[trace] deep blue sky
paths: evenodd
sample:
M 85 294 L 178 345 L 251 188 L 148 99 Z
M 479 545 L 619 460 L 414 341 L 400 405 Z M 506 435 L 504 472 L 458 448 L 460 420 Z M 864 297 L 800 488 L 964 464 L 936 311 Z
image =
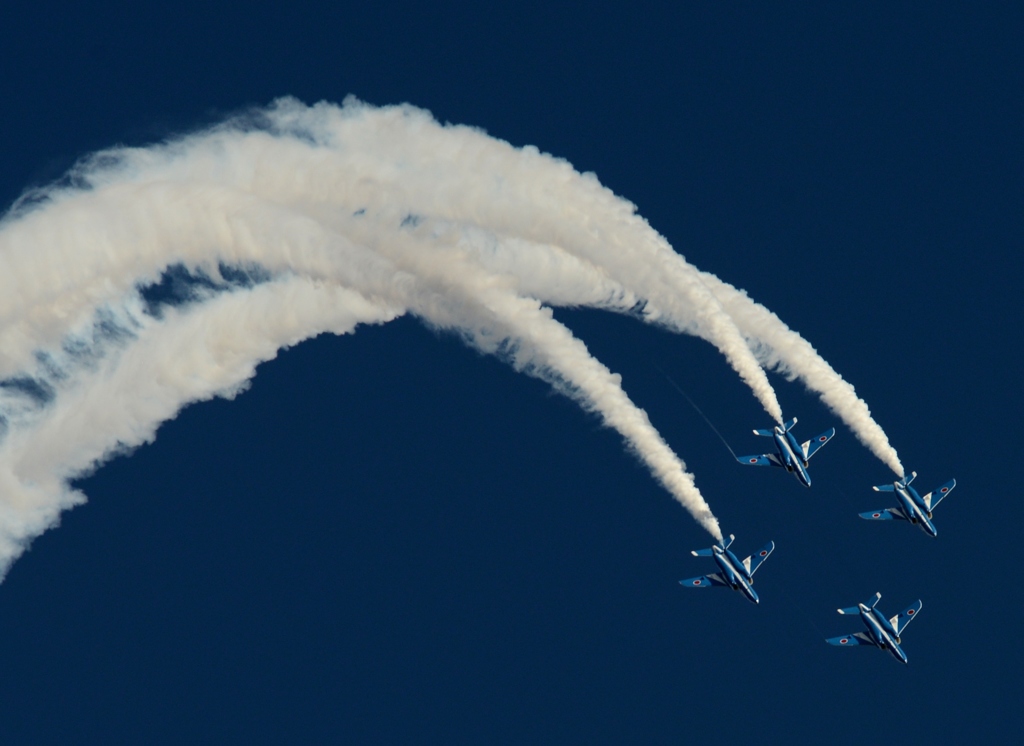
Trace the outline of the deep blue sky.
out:
M 758 576 L 759 608 L 726 591 L 686 592 L 675 581 L 711 568 L 688 554 L 709 538 L 622 448 L 617 436 L 548 388 L 407 319 L 342 338 L 318 338 L 263 366 L 246 395 L 189 408 L 146 446 L 80 482 L 91 501 L 33 544 L 0 587 L 0 744 L 357 743 L 692 743 L 711 740 L 1017 742 L 1021 732 L 1020 554 L 1021 309 L 1023 23 L 1017 4 L 860 4 L 849 10 L 702 2 L 633 4 L 584 11 L 553 3 L 37 3 L 0 6 L 0 200 L 6 206 L 28 186 L 53 180 L 85 152 L 116 143 L 144 144 L 285 94 L 338 101 L 350 92 L 376 105 L 408 101 L 450 120 L 567 158 L 631 201 L 692 262 L 747 290 L 803 334 L 860 392 L 925 490 L 955 475 L 959 488 L 937 513 L 937 540 L 905 525 L 868 525 L 855 513 L 885 505 L 869 488 L 891 476 L 843 427 L 813 464 L 810 492 L 782 473 L 742 469 L 657 369 L 669 371 L 740 452 L 760 448 L 749 429 L 770 424 L 748 391 L 708 345 L 597 312 L 557 312 L 613 371 L 683 458 L 741 552 L 774 538 L 779 548 Z M 925 609 L 905 636 L 908 668 L 878 651 L 830 649 L 821 639 L 858 628 L 834 613 L 879 591 L 890 614 L 920 596 Z M 800 386 L 774 377 L 783 406 L 808 436 L 838 421 Z

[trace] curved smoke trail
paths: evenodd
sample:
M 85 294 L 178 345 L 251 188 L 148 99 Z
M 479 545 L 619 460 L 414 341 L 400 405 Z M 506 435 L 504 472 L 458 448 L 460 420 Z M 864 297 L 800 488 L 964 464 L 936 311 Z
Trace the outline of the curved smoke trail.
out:
M 104 151 L 78 165 L 63 183 L 26 195 L 0 223 L 0 575 L 32 538 L 56 522 L 60 511 L 85 500 L 67 484 L 112 455 L 152 439 L 158 426 L 190 402 L 235 394 L 277 350 L 325 331 L 341 334 L 410 313 L 548 382 L 614 427 L 665 488 L 716 538 L 722 537 L 716 520 L 681 461 L 620 387 L 622 382 L 553 317 L 549 306 L 587 306 L 642 313 L 644 319 L 705 338 L 718 347 L 775 420 L 783 417 L 761 363 L 777 364 L 806 379 L 816 371 L 787 359 L 771 325 L 751 323 L 747 307 L 684 261 L 627 203 L 569 164 L 529 148 L 517 149 L 471 128 L 439 125 L 427 113 L 408 106 L 377 109 L 349 99 L 343 107 L 284 99 L 264 110 L 158 147 Z M 185 303 L 152 308 L 144 291 L 176 270 L 198 279 Z M 825 398 L 843 416 L 849 401 Z

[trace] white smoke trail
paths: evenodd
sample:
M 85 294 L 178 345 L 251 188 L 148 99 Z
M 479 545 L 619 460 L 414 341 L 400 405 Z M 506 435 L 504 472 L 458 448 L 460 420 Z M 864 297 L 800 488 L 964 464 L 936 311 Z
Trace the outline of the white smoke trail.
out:
M 27 541 L 56 522 L 61 511 L 86 500 L 68 486 L 68 479 L 84 473 L 119 451 L 152 440 L 160 423 L 173 417 L 184 403 L 220 396 L 232 397 L 255 372 L 255 364 L 273 358 L 279 349 L 307 338 L 313 330 L 344 334 L 352 331 L 357 324 L 387 322 L 401 311 L 371 303 L 354 291 L 298 278 L 291 278 L 245 291 L 221 295 L 197 307 L 167 310 L 161 321 L 144 314 L 140 303 L 129 301 L 118 317 L 131 320 L 118 346 L 83 370 L 65 369 L 74 375 L 57 382 L 58 390 L 50 406 L 14 419 L 0 447 L 0 574 L 23 549 Z
M 116 453 L 151 439 L 160 424 L 189 402 L 235 392 L 275 350 L 323 331 L 346 333 L 360 323 L 381 323 L 409 310 L 435 326 L 455 329 L 479 349 L 502 355 L 519 369 L 545 378 L 616 428 L 656 477 L 718 539 L 719 527 L 684 466 L 622 390 L 619 377 L 591 357 L 582 343 L 553 318 L 543 302 L 613 306 L 636 303 L 636 296 L 592 265 L 523 237 L 501 235 L 470 221 L 435 220 L 429 230 L 394 193 L 353 202 L 324 182 L 337 165 L 324 158 L 324 145 L 281 133 L 224 128 L 163 147 L 106 153 L 73 174 L 79 185 L 34 195 L 37 205 L 17 207 L 0 225 L 0 382 L 0 530 L 0 572 L 66 508 L 84 500 L 67 483 Z M 165 309 L 158 317 L 147 313 L 138 291 L 176 264 L 220 282 L 222 266 L 256 268 L 266 283 L 200 298 L 185 307 Z M 252 174 L 273 170 L 276 192 L 254 188 Z M 503 268 L 487 268 L 487 254 Z
M 341 183 L 335 179 L 325 186 L 351 193 L 353 202 L 385 210 L 402 203 L 414 214 L 479 224 L 499 235 L 515 236 L 544 245 L 557 246 L 593 264 L 613 280 L 657 306 L 682 331 L 700 336 L 715 345 L 750 388 L 769 414 L 781 424 L 782 411 L 765 374 L 737 328 L 693 268 L 635 212 L 635 206 L 603 187 L 593 174 L 580 174 L 567 162 L 547 155 L 530 146 L 519 149 L 470 127 L 438 125 L 427 112 L 408 106 L 375 109 L 349 99 L 343 109 L 321 104 L 309 110 L 290 100 L 281 100 L 270 114 L 270 121 L 284 132 L 299 132 L 323 144 L 345 143 L 324 156 L 336 164 L 332 172 L 352 175 Z M 263 179 L 260 189 L 278 190 L 279 179 Z M 279 189 L 276 198 L 288 199 Z
M 628 312 L 715 343 L 775 420 L 783 416 L 760 362 L 819 382 L 821 361 L 808 344 L 795 363 L 783 341 L 799 346 L 715 281 L 687 263 L 624 201 L 562 160 L 500 142 L 469 128 L 438 125 L 427 113 L 407 106 L 376 109 L 349 100 L 343 108 L 281 100 L 265 111 L 161 146 L 100 152 L 70 173 L 67 184 L 29 194 L 0 224 L 0 576 L 33 537 L 55 522 L 61 510 L 84 500 L 67 483 L 112 455 L 151 439 L 159 425 L 190 402 L 235 393 L 276 350 L 324 331 L 348 333 L 361 323 L 382 323 L 408 312 L 439 328 L 454 330 L 479 350 L 501 356 L 518 369 L 543 378 L 616 429 L 659 481 L 716 538 L 722 538 L 717 522 L 681 461 L 622 389 L 620 378 L 589 354 L 584 344 L 553 318 L 550 306 L 588 306 Z M 149 312 L 139 293 L 174 267 L 209 279 L 188 305 Z M 260 281 L 224 292 L 240 269 Z M 837 411 L 851 409 L 842 392 L 825 397 Z M 863 432 L 874 425 L 864 406 Z
M 856 395 L 854 387 L 842 378 L 816 351 L 806 340 L 792 330 L 767 308 L 755 302 L 744 292 L 708 273 L 702 273 L 704 280 L 747 338 L 752 349 L 765 366 L 778 370 L 791 379 L 798 378 L 810 389 L 819 393 L 822 401 L 848 425 L 859 440 L 900 477 L 904 476 L 904 468 L 883 430 L 873 419 L 866 403 Z

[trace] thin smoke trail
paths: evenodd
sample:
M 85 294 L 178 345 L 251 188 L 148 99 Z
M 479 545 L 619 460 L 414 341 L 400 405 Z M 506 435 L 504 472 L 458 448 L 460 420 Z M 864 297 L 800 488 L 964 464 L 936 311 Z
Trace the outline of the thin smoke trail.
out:
M 686 392 L 664 371 L 658 368 L 671 385 L 686 399 L 691 406 L 704 420 L 720 440 L 734 458 L 738 458 L 735 452 L 724 437 L 709 419 Z

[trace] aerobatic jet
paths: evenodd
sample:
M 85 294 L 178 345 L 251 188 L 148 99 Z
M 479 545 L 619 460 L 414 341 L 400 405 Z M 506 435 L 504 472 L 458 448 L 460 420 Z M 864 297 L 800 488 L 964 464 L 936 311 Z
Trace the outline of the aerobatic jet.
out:
M 774 542 L 770 541 L 756 553 L 741 561 L 728 549 L 735 537 L 731 535 L 726 539 L 722 539 L 710 548 L 691 551 L 694 556 L 713 557 L 721 572 L 679 581 L 684 587 L 699 588 L 717 586 L 726 586 L 742 592 L 752 603 L 759 604 L 759 597 L 752 587 L 754 574 L 760 565 L 764 562 L 774 549 Z
M 797 417 L 788 422 L 771 430 L 753 430 L 756 435 L 773 438 L 778 453 L 737 457 L 738 462 L 746 465 L 783 467 L 789 472 L 794 473 L 798 480 L 806 487 L 811 487 L 811 479 L 807 470 L 810 458 L 834 436 L 836 430 L 833 428 L 799 445 L 790 431 L 797 422 Z
M 882 595 L 877 592 L 873 601 L 868 604 L 863 603 L 855 607 L 837 609 L 840 614 L 859 614 L 869 632 L 860 632 L 827 639 L 827 643 L 838 646 L 872 645 L 889 652 L 898 660 L 904 663 L 909 661 L 900 646 L 902 632 L 913 618 L 917 616 L 922 607 L 922 603 L 919 599 L 897 615 L 888 620 L 875 608 Z
M 952 479 L 937 489 L 922 497 L 910 484 L 918 474 L 912 472 L 909 478 L 905 477 L 892 483 L 873 487 L 876 492 L 894 492 L 900 503 L 898 507 L 860 513 L 860 517 L 869 520 L 905 520 L 920 527 L 924 532 L 933 537 L 937 537 L 937 530 L 931 520 L 935 508 L 955 488 L 956 480 Z

